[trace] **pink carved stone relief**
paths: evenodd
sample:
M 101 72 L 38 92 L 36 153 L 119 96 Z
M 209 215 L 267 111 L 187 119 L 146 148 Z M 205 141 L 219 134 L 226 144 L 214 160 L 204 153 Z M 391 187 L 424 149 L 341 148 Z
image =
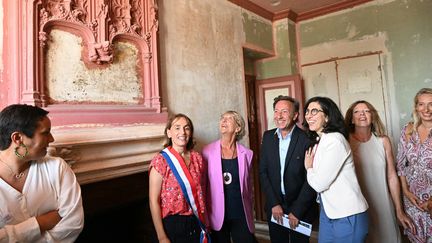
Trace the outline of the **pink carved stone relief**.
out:
M 63 125 L 81 123 L 114 123 L 165 122 L 167 114 L 160 101 L 157 46 L 158 18 L 157 13 L 158 9 L 156 0 L 15 0 L 13 1 L 4 1 L 4 26 L 5 30 L 3 63 L 5 63 L 2 75 L 3 82 L 0 87 L 8 89 L 7 98 L 0 101 L 0 108 L 12 103 L 25 103 L 45 107 L 49 112 L 54 125 Z M 45 86 L 45 79 L 44 54 L 49 43 L 49 32 L 53 29 L 58 29 L 70 32 L 82 38 L 84 44 L 82 54 L 82 59 L 88 68 L 98 68 L 106 66 L 113 62 L 113 41 L 125 41 L 134 44 L 139 51 L 140 60 L 138 64 L 139 75 L 142 83 L 143 100 L 139 105 L 93 104 L 50 104 L 49 94 Z

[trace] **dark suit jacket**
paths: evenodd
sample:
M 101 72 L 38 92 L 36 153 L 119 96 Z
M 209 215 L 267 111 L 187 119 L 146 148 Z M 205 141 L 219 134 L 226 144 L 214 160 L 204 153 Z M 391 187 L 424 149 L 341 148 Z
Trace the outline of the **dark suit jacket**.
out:
M 280 185 L 281 183 L 279 149 L 279 140 L 275 129 L 264 132 L 261 146 L 260 165 L 260 173 L 261 187 L 266 197 L 266 210 L 268 221 L 271 217 L 271 208 L 279 204 L 282 206 L 285 214 L 293 213 L 298 219 L 312 223 L 314 216 L 315 208 L 316 192 L 311 188 L 307 182 L 306 173 L 304 166 L 304 161 L 305 151 L 310 147 L 310 141 L 303 130 L 295 126 L 292 135 L 286 158 L 284 172 L 283 176 L 285 192 L 285 200 L 283 200 Z

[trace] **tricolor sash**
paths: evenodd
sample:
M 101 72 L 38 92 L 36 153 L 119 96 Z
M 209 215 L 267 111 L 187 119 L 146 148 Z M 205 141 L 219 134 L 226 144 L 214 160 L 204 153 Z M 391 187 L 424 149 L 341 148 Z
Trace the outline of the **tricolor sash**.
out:
M 211 243 L 210 239 L 207 234 L 206 228 L 204 224 L 204 215 L 198 209 L 198 205 L 197 185 L 193 180 L 191 175 L 183 159 L 178 152 L 171 148 L 172 147 L 167 147 L 160 152 L 165 159 L 167 163 L 177 180 L 179 184 L 185 198 L 197 219 L 201 229 L 200 240 L 201 243 Z

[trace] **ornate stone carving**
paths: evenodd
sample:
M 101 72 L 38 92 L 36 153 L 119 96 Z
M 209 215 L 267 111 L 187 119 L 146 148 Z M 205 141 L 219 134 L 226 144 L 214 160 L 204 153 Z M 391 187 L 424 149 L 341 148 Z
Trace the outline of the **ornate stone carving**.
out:
M 98 64 L 107 63 L 111 63 L 113 59 L 113 49 L 111 43 L 108 41 L 102 41 L 104 42 L 100 43 L 91 44 L 89 51 L 89 60 Z
M 81 31 L 85 28 L 92 34 L 87 39 L 88 57 L 88 61 L 98 64 L 112 63 L 113 59 L 113 53 L 112 42 L 118 36 L 131 36 L 137 38 L 137 43 L 141 48 L 145 48 L 144 52 L 150 52 L 150 54 L 143 55 L 147 58 L 151 57 L 152 40 L 158 27 L 157 12 L 157 8 L 155 0 L 148 0 L 144 1 L 136 0 L 93 0 L 89 1 L 85 0 L 49 0 L 40 2 L 39 21 L 40 30 L 39 33 L 39 43 L 41 47 L 45 46 L 48 39 L 47 30 L 56 24 L 51 22 L 61 22 L 58 26 L 63 26 L 67 28 L 77 29 Z
M 70 166 L 74 166 L 72 165 L 81 160 L 81 157 L 78 151 L 73 149 L 73 146 L 67 145 L 68 146 L 50 147 L 48 149 L 48 154 L 51 156 L 60 157 L 64 159 Z
M 7 55 L 15 57 L 9 59 L 4 69 L 5 77 L 3 81 L 11 87 L 11 93 L 8 97 L 8 103 L 23 103 L 45 107 L 49 110 L 54 125 L 58 125 L 86 123 L 117 123 L 156 122 L 166 121 L 167 110 L 162 107 L 159 92 L 159 82 L 157 34 L 158 29 L 157 10 L 156 0 L 12 0 L 4 2 L 4 26 L 9 34 L 4 37 L 3 42 Z M 46 81 L 47 64 L 46 57 L 46 51 L 50 43 L 50 33 L 51 29 L 58 29 L 72 33 L 82 38 L 82 60 L 87 68 L 98 68 L 102 65 L 108 66 L 114 59 L 113 42 L 128 42 L 136 46 L 139 51 L 138 72 L 142 87 L 140 103 L 135 106 L 116 104 L 93 104 L 92 102 L 80 104 L 71 103 L 65 104 L 55 104 L 51 101 Z M 71 112 L 75 113 L 74 118 L 70 116 Z

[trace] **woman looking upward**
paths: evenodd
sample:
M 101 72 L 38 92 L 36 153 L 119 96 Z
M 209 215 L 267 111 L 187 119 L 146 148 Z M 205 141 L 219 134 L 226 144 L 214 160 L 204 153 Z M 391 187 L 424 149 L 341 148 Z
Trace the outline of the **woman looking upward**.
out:
M 346 112 L 345 121 L 350 133 L 349 139 L 354 158 L 356 173 L 363 193 L 369 205 L 368 215 L 370 220 L 369 232 L 366 241 L 372 243 L 391 242 L 400 243 L 402 240 L 397 220 L 398 219 L 405 229 L 415 230 L 414 225 L 411 220 L 405 213 L 401 202 L 400 185 L 396 170 L 390 139 L 386 135 L 384 126 L 375 108 L 367 101 L 361 100 L 353 103 Z
M 253 152 L 238 142 L 245 135 L 245 123 L 243 118 L 235 111 L 227 111 L 221 115 L 219 125 L 220 139 L 204 147 L 203 152 L 203 157 L 208 163 L 208 177 L 207 204 L 210 226 L 213 231 L 212 236 L 212 242 L 217 243 L 230 243 L 231 239 L 235 243 L 250 243 L 254 242 L 254 226 L 252 202 L 252 180 L 250 172 L 252 167 L 252 160 Z

